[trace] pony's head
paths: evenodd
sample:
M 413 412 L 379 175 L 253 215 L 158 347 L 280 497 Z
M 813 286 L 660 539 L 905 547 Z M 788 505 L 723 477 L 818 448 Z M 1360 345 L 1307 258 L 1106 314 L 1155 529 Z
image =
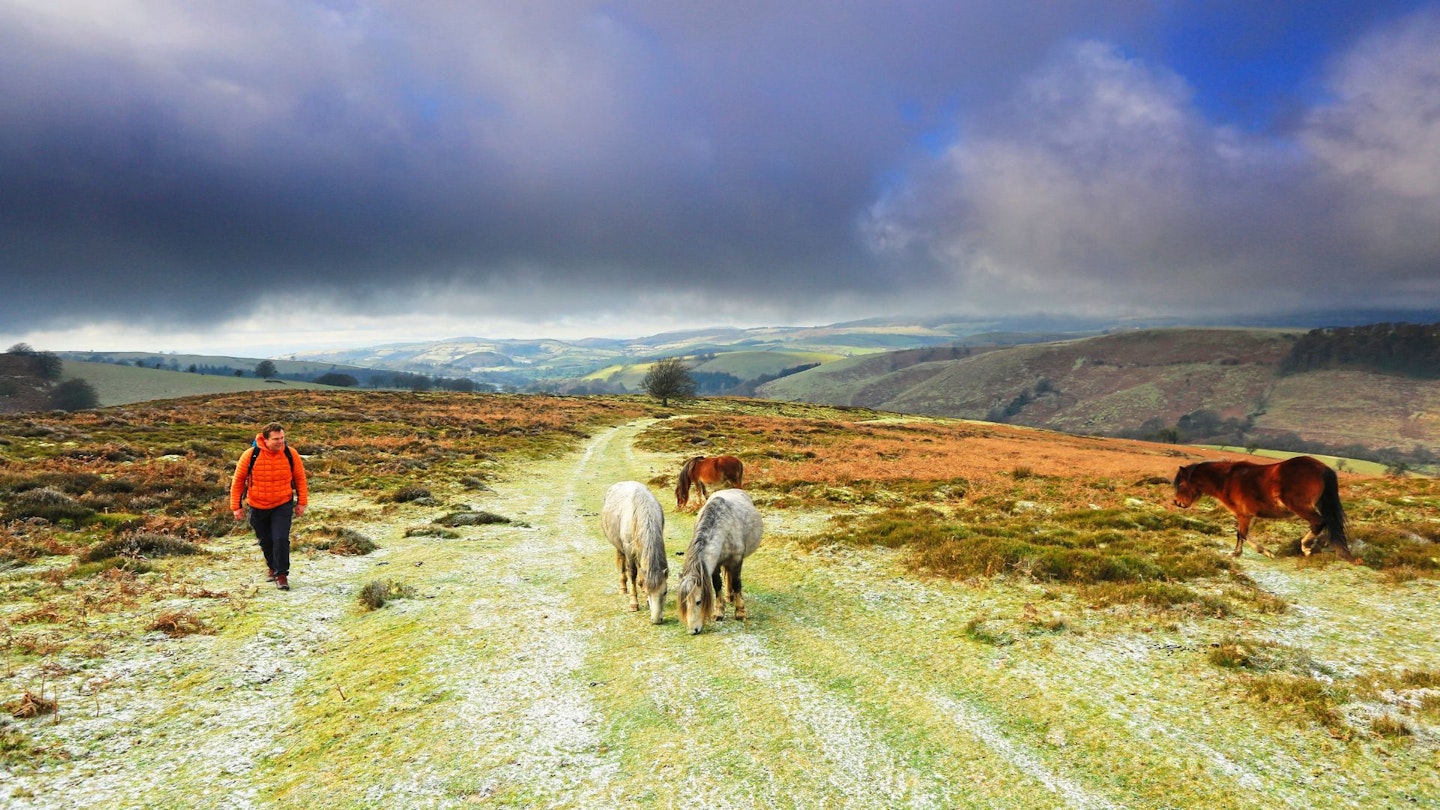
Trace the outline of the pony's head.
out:
M 711 579 L 702 572 L 688 572 L 681 579 L 677 601 L 678 612 L 680 620 L 687 628 L 691 634 L 697 634 L 701 632 L 713 609 L 715 596 Z
M 1198 463 L 1179 467 L 1174 480 L 1175 491 L 1174 504 L 1180 508 L 1189 508 L 1203 493 L 1193 477 Z

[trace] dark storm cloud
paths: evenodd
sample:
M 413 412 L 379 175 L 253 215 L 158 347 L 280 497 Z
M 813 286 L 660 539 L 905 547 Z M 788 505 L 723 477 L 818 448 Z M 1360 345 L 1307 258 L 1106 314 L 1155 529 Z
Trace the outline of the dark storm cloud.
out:
M 7 5 L 0 13 L 0 332 L 101 320 L 206 325 L 248 313 L 267 297 L 305 298 L 358 312 L 400 313 L 417 306 L 547 317 L 634 300 L 748 299 L 777 313 L 832 301 L 938 309 L 976 305 L 1021 311 L 1058 303 L 1135 308 L 1225 304 L 1214 292 L 1262 267 L 1301 279 L 1340 277 L 1340 261 L 1379 267 L 1385 280 L 1425 286 L 1401 268 L 1432 259 L 1436 189 L 1404 166 L 1433 170 L 1433 131 L 1403 93 L 1435 101 L 1421 42 L 1431 16 L 1392 19 L 1330 68 L 1331 98 L 1292 133 L 1243 133 L 1207 119 L 1195 82 L 1165 66 L 1152 3 L 671 3 L 114 2 Z M 1404 233 L 1388 239 L 1380 213 Z

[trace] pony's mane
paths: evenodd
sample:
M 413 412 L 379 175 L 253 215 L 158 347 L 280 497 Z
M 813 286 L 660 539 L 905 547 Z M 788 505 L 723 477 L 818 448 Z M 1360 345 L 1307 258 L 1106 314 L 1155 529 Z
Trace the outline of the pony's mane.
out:
M 691 609 L 688 603 L 689 597 L 696 587 L 700 588 L 702 616 L 710 616 L 716 596 L 711 572 L 706 570 L 703 558 L 705 549 L 713 539 L 715 527 L 734 508 L 721 497 L 707 501 L 697 521 L 693 538 L 684 555 L 679 596 L 683 610 Z
M 647 591 L 656 591 L 663 587 L 668 576 L 668 562 L 665 555 L 663 535 L 663 513 L 652 513 L 647 510 L 641 510 L 641 514 L 637 515 L 639 522 L 640 547 L 639 562 L 644 571 L 644 586 Z

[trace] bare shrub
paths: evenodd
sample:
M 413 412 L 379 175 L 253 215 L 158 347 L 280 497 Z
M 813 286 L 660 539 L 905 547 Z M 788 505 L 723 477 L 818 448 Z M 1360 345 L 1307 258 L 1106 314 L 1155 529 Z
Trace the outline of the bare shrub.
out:
M 27 690 L 20 698 L 5 704 L 5 708 L 14 718 L 27 719 L 54 713 L 58 707 L 58 702 L 33 693 Z
M 172 638 L 176 638 L 194 634 L 209 635 L 215 632 L 206 622 L 191 610 L 168 610 L 161 613 L 146 627 L 147 631 L 160 631 Z

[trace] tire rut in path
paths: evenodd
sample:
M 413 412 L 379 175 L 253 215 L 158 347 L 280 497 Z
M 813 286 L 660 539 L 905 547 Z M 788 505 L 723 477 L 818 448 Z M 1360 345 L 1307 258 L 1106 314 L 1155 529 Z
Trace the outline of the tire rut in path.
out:
M 487 562 L 494 569 L 475 572 L 487 582 L 471 608 L 469 626 L 479 637 L 508 640 L 499 659 L 488 662 L 486 677 L 456 673 L 467 685 L 460 715 L 489 775 L 481 794 L 517 790 L 558 806 L 579 806 L 608 799 L 608 784 L 619 767 L 616 760 L 598 753 L 600 716 L 580 677 L 592 647 L 593 624 L 584 621 L 564 585 L 578 575 L 582 559 L 593 556 L 592 537 L 580 508 L 581 487 L 596 487 L 594 468 L 607 465 L 651 419 L 607 429 L 589 442 L 581 454 L 535 465 L 492 505 L 511 514 L 524 514 L 534 527 L 511 532 L 501 559 Z

